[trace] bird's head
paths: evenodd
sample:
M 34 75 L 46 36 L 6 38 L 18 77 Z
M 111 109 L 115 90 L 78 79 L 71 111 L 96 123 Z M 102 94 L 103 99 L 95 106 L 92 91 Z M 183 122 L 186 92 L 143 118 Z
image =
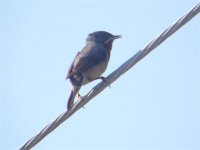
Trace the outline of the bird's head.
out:
M 113 41 L 116 39 L 121 38 L 121 35 L 113 35 L 105 31 L 95 31 L 97 32 L 90 33 L 88 36 L 87 41 L 96 42 L 100 43 L 105 45 L 106 49 L 107 47 L 109 51 L 111 50 Z

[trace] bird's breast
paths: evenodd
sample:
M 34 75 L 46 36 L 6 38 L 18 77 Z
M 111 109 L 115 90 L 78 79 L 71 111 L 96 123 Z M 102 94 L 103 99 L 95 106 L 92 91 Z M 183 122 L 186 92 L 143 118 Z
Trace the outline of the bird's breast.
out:
M 109 58 L 108 56 L 105 60 L 98 64 L 94 66 L 88 70 L 83 73 L 83 75 L 85 78 L 83 84 L 86 84 L 94 80 L 102 75 L 106 69 L 108 64 Z

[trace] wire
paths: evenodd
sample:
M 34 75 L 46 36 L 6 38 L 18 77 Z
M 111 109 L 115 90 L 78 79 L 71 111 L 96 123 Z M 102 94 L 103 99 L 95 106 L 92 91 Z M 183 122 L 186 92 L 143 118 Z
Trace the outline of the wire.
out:
M 30 139 L 23 145 L 18 149 L 22 150 L 26 150 L 31 148 L 41 141 L 41 140 L 65 121 L 77 111 L 81 108 L 93 98 L 106 88 L 106 87 L 117 79 L 123 74 L 136 64 L 138 62 L 142 59 L 154 49 L 179 29 L 185 24 L 188 22 L 200 12 L 200 3 L 199 3 L 194 7 L 178 20 L 169 27 L 162 33 L 142 49 L 140 50 L 133 56 L 124 63 L 117 69 L 108 76 L 106 80 L 109 83 L 102 82 L 98 84 L 90 91 L 84 96 L 82 100 L 75 104 L 73 108 L 69 111 L 65 111 L 56 118 L 46 126 L 38 133 Z

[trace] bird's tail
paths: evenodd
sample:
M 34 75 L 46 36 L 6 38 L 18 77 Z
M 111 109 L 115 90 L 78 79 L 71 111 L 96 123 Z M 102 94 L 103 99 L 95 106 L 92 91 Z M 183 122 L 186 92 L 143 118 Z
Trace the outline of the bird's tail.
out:
M 72 86 L 71 92 L 69 97 L 67 105 L 67 109 L 69 110 L 73 107 L 74 101 L 75 98 L 80 88 L 81 87 L 76 86 Z

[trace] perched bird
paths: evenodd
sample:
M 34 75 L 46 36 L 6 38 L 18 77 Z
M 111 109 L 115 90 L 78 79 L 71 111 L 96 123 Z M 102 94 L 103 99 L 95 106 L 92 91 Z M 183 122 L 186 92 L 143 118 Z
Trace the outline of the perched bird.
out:
M 73 106 L 76 95 L 80 96 L 78 92 L 83 84 L 84 85 L 92 81 L 97 79 L 101 79 L 106 82 L 104 77 L 101 76 L 104 71 L 106 70 L 110 57 L 110 53 L 112 48 L 112 44 L 115 39 L 121 38 L 121 36 L 119 35 L 113 35 L 105 31 L 99 31 L 91 33 L 90 33 L 87 38 L 85 47 L 79 52 L 78 53 L 74 59 L 69 69 L 66 79 L 70 80 L 72 86 L 71 93 L 68 100 L 67 109 L 70 110 Z

